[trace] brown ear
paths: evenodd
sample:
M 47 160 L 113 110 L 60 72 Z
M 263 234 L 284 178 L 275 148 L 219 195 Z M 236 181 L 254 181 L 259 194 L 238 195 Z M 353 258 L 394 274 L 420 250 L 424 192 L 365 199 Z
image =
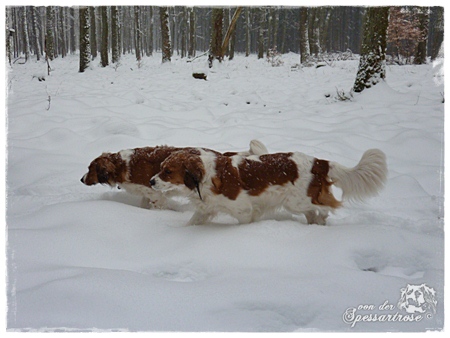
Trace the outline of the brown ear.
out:
M 101 162 L 96 165 L 97 178 L 100 184 L 109 184 L 110 179 L 115 177 L 116 175 L 116 165 L 108 158 L 104 158 Z
M 199 185 L 202 180 L 203 176 L 204 168 L 203 164 L 200 158 L 196 155 L 192 155 L 187 158 L 185 164 L 185 168 L 184 183 L 190 190 L 196 189 L 201 200 L 202 198 L 200 191 Z

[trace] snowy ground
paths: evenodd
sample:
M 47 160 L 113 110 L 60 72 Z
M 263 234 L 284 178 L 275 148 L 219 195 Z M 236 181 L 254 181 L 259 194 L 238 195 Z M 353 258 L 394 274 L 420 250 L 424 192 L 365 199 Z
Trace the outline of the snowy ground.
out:
M 7 328 L 11 330 L 245 331 L 418 331 L 442 329 L 444 314 L 443 147 L 444 131 L 443 76 L 438 65 L 387 67 L 387 81 L 344 102 L 336 100 L 336 90 L 349 91 L 356 75 L 357 61 L 341 61 L 319 68 L 297 68 L 298 54 L 283 55 L 283 67 L 272 67 L 266 61 L 240 56 L 209 71 L 204 58 L 193 63 L 178 60 L 161 66 L 160 55 L 146 59 L 138 66 L 132 56 L 124 58 L 119 67 L 100 68 L 96 60 L 84 74 L 78 73 L 78 57 L 54 60 L 52 76 L 46 76 L 46 63 L 15 64 L 8 74 L 7 251 Z M 281 214 L 277 218 L 239 226 L 232 218 L 221 216 L 208 226 L 185 226 L 192 213 L 141 209 L 137 198 L 102 186 L 88 187 L 79 182 L 91 160 L 104 152 L 151 145 L 202 146 L 222 151 L 246 149 L 251 138 L 262 140 L 271 151 L 299 151 L 350 166 L 355 165 L 365 150 L 378 147 L 388 155 L 389 181 L 381 195 L 362 204 L 350 204 L 331 215 L 327 226 L 307 225 L 305 218 Z M 437 313 L 425 313 L 415 322 L 386 321 L 381 315 L 409 315 L 397 307 L 402 287 L 424 284 L 436 291 Z M 193 79 L 193 71 L 208 71 L 208 81 Z M 364 313 L 379 321 L 362 322 Z

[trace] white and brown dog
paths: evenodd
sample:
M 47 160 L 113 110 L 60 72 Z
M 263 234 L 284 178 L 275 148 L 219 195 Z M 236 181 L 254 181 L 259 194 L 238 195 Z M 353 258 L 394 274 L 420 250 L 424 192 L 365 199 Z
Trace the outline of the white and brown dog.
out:
M 105 184 L 113 187 L 117 186 L 125 190 L 131 194 L 142 196 L 141 207 L 150 208 L 172 209 L 176 207 L 170 200 L 170 194 L 164 194 L 151 188 L 149 183 L 150 179 L 160 171 L 160 166 L 163 161 L 173 153 L 179 151 L 184 151 L 188 153 L 200 154 L 198 148 L 180 148 L 165 146 L 157 146 L 123 150 L 116 153 L 104 153 L 92 161 L 89 166 L 88 171 L 81 179 L 81 182 L 89 186 L 97 184 Z M 207 149 L 202 149 L 203 152 L 224 156 L 230 156 L 238 154 L 244 156 L 263 154 L 268 152 L 265 146 L 259 141 L 253 139 L 250 143 L 250 150 L 238 153 L 232 152 L 221 154 L 213 150 Z
M 151 186 L 158 191 L 175 191 L 188 197 L 196 205 L 196 211 L 188 224 L 203 224 L 207 222 L 219 212 L 226 213 L 234 217 L 241 223 L 248 223 L 259 219 L 265 212 L 283 208 L 294 214 L 304 214 L 309 224 L 325 224 L 329 212 L 341 206 L 341 202 L 334 197 L 330 188 L 333 184 L 342 190 L 344 199 L 360 200 L 377 194 L 384 185 L 387 177 L 386 157 L 382 151 L 375 149 L 366 151 L 357 165 L 353 168 L 347 168 L 337 163 L 319 159 L 297 152 L 268 154 L 257 156 L 243 156 L 237 155 L 229 157 L 200 150 L 196 153 L 182 151 L 174 152 L 161 164 L 161 171 L 150 180 Z

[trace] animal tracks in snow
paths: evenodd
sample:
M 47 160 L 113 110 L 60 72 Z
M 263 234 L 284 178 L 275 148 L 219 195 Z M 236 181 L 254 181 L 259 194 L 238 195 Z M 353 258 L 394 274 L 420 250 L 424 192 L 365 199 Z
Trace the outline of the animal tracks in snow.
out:
M 205 270 L 201 268 L 197 268 L 192 266 L 192 264 L 183 265 L 179 266 L 175 265 L 167 267 L 161 268 L 158 272 L 154 273 L 154 276 L 163 279 L 173 282 L 178 282 L 187 283 L 201 281 L 206 279 L 209 277 L 209 273 Z
M 425 271 L 421 267 L 423 262 L 413 262 L 407 258 L 403 258 L 398 256 L 394 257 L 389 257 L 388 255 L 381 252 L 371 250 L 355 254 L 355 263 L 358 268 L 363 271 L 372 272 L 383 275 L 408 279 L 416 279 L 424 277 Z

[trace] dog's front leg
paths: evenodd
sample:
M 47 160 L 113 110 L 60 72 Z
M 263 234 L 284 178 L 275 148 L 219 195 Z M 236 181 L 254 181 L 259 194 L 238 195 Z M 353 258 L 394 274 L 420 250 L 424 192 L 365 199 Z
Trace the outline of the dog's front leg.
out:
M 207 221 L 211 219 L 213 215 L 209 214 L 211 213 L 206 213 L 202 211 L 198 210 L 197 209 L 187 224 L 188 225 L 202 225 L 206 223 Z

